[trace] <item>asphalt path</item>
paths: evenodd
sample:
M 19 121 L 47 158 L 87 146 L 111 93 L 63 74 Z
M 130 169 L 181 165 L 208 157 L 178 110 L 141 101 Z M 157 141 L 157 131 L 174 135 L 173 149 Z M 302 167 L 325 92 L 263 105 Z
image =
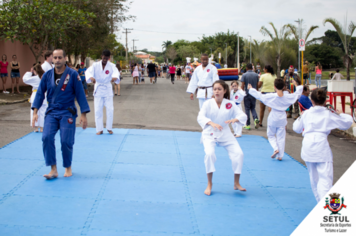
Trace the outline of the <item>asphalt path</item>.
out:
M 159 130 L 170 130 L 201 131 L 201 129 L 197 122 L 197 116 L 199 109 L 198 100 L 191 101 L 186 91 L 187 85 L 182 81 L 176 81 L 173 85 L 169 79 L 159 78 L 156 84 L 147 83 L 147 76 L 145 84 L 133 85 L 132 78 L 125 76 L 121 83 L 121 96 L 114 96 L 114 128 L 156 129 Z M 0 105 L 0 148 L 11 142 L 33 131 L 30 125 L 30 104 L 26 102 L 9 105 Z M 336 131 L 329 135 L 329 141 L 334 157 L 334 181 L 335 183 L 356 159 L 356 141 L 346 136 L 340 132 Z M 288 119 L 285 153 L 286 152 L 304 165 L 306 164 L 301 160 L 300 156 L 302 141 L 302 136 L 293 132 L 292 127 L 294 120 Z M 251 125 L 251 130 L 243 130 L 243 135 L 257 135 L 266 137 L 266 128 L 268 112 L 266 108 L 265 118 L 263 122 L 263 127 L 256 129 Z M 88 99 L 91 111 L 87 116 L 89 127 L 95 127 L 94 114 L 93 98 L 91 93 Z M 259 101 L 256 108 L 259 116 Z M 251 146 L 251 148 L 258 148 L 258 146 Z M 88 88 L 92 91 L 93 87 Z

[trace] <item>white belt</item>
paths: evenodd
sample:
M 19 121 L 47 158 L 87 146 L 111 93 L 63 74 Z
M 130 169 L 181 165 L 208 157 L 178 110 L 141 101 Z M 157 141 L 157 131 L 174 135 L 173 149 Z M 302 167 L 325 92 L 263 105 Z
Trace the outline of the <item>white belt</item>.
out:
M 103 87 L 107 88 L 109 84 L 110 86 L 110 83 L 105 84 L 103 83 L 102 83 L 96 83 L 96 87 L 94 93 L 95 96 L 97 90 L 100 86 Z

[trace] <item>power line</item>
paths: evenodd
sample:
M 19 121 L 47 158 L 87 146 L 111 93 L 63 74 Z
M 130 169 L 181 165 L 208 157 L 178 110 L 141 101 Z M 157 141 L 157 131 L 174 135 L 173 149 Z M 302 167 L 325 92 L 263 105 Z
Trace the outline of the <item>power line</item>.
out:
M 149 32 L 156 33 L 171 34 L 179 34 L 190 35 L 194 34 L 195 35 L 202 35 L 206 33 L 188 33 L 172 32 L 165 32 L 153 31 L 143 30 L 139 30 L 135 29 L 135 31 Z

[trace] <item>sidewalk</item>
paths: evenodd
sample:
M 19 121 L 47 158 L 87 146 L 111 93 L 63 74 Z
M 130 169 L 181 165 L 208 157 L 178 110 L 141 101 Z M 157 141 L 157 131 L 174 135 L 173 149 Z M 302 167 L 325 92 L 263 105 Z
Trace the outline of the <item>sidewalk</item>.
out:
M 356 123 L 354 122 L 351 127 L 351 128 L 345 132 L 354 137 L 356 137 Z M 342 111 L 341 98 L 337 96 L 336 107 L 334 103 L 334 107 L 339 110 Z M 352 115 L 350 105 L 346 104 L 345 105 L 345 114 L 347 114 Z M 314 90 L 312 89 L 316 88 L 316 85 L 312 84 L 309 86 L 310 90 Z M 346 103 L 352 104 L 350 102 L 350 99 L 347 97 L 346 96 L 345 103 Z M 356 98 L 354 97 L 353 97 L 354 100 Z M 355 96 L 355 94 L 353 95 Z
M 30 98 L 32 91 L 32 87 L 30 86 L 24 86 L 20 87 L 21 94 L 14 93 L 13 95 L 11 92 L 11 89 L 7 89 L 8 93 L 9 92 L 11 93 L 6 94 L 1 90 L 0 95 L 0 105 L 5 105 L 18 103 L 25 102 Z M 16 92 L 16 89 L 15 90 Z

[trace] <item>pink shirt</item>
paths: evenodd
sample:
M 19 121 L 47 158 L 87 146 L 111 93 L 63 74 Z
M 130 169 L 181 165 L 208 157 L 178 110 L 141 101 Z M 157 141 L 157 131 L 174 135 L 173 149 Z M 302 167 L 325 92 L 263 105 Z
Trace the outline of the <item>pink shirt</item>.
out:
M 177 67 L 172 66 L 174 67 L 169 67 L 169 70 L 170 74 L 175 74 L 176 68 Z
M 6 61 L 5 65 L 1 60 L 0 62 L 0 67 L 1 65 L 0 73 L 4 74 L 7 73 L 8 73 L 7 68 L 9 63 Z

